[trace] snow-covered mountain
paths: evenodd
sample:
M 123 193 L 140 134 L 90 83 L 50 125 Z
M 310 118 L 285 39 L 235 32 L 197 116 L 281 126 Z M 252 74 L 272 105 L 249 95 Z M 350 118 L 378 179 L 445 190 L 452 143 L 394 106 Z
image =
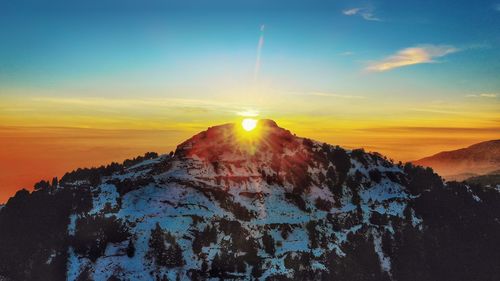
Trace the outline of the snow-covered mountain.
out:
M 498 280 L 500 269 L 496 261 L 500 260 L 499 241 L 500 195 L 498 190 L 455 183 L 444 184 L 432 170 L 406 165 L 395 165 L 379 154 L 342 148 L 298 137 L 269 120 L 260 120 L 257 132 L 245 134 L 234 124 L 212 127 L 179 145 L 174 153 L 159 156 L 153 153 L 117 164 L 91 169 L 80 169 L 67 174 L 56 184 L 49 184 L 35 192 L 19 191 L 0 213 L 0 274 L 8 280 L 216 280 L 222 279 L 254 280 Z M 474 261 L 483 255 L 488 256 L 489 262 Z

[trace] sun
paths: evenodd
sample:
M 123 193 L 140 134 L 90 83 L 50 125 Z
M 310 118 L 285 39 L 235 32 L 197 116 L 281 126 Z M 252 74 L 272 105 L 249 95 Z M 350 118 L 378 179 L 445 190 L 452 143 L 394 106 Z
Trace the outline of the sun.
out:
M 241 124 L 244 130 L 248 132 L 249 132 L 255 129 L 257 125 L 257 120 L 252 118 L 247 118 L 243 119 Z

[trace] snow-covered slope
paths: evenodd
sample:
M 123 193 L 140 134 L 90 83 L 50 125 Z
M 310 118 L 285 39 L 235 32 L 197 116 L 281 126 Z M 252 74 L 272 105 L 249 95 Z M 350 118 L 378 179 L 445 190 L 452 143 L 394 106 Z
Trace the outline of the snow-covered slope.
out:
M 179 145 L 175 152 L 167 155 L 148 153 L 141 157 L 92 169 L 79 169 L 65 175 L 57 185 L 46 183 L 46 187 L 35 192 L 19 191 L 0 212 L 0 275 L 16 280 L 358 280 L 498 280 L 500 269 L 495 261 L 500 260 L 500 193 L 497 189 L 454 183 L 445 184 L 432 170 L 410 165 L 396 165 L 379 154 L 342 148 L 298 137 L 269 120 L 261 120 L 255 132 L 245 133 L 235 124 L 212 127 Z
M 173 156 L 165 155 L 139 163 L 121 172 L 102 179 L 99 185 L 92 187 L 93 207 L 89 214 L 105 214 L 123 220 L 128 227 L 136 250 L 133 258 L 126 255 L 128 240 L 107 246 L 104 255 L 93 261 L 70 250 L 68 269 L 68 280 L 76 280 L 85 269 L 97 280 L 106 280 L 112 276 L 127 280 L 151 280 L 152 276 L 187 279 L 195 275 L 211 277 L 230 276 L 242 278 L 280 276 L 293 277 L 296 269 L 286 262 L 307 255 L 312 271 L 328 271 L 328 255 L 345 256 L 342 247 L 348 236 L 365 226 L 372 237 L 373 249 L 377 255 L 383 272 L 390 274 L 391 261 L 381 249 L 381 238 L 385 230 L 393 232 L 390 223 L 379 225 L 370 221 L 375 217 L 397 217 L 403 219 L 408 200 L 412 197 L 403 185 L 404 175 L 401 167 L 395 166 L 378 155 L 358 151 L 354 152 L 300 138 L 279 127 L 273 121 L 261 120 L 257 135 L 249 140 L 238 136 L 240 130 L 232 124 L 212 127 L 181 144 Z M 173 237 L 182 251 L 182 266 L 158 266 L 151 257 L 150 236 L 156 225 Z M 213 267 L 216 256 L 225 258 L 224 262 L 243 264 L 236 271 L 219 272 Z M 197 239 L 207 239 L 205 229 L 216 228 L 213 240 L 196 247 Z M 412 215 L 411 221 L 417 226 L 421 219 Z M 68 229 L 71 234 L 77 231 L 73 222 Z M 126 182 L 130 182 L 131 190 L 123 191 Z M 274 244 L 266 250 L 266 243 Z M 203 271 L 203 262 L 208 269 Z

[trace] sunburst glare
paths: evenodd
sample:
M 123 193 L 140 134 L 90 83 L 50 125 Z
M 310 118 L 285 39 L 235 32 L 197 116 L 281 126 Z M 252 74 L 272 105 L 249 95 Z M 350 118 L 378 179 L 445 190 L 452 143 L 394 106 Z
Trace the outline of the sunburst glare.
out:
M 257 125 L 257 120 L 252 118 L 247 118 L 243 119 L 241 124 L 244 130 L 248 132 L 249 132 L 255 129 Z

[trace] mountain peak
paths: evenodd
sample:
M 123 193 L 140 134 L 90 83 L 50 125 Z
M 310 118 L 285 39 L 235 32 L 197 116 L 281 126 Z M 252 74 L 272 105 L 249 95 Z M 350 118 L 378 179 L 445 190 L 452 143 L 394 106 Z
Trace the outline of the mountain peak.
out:
M 500 151 L 500 139 L 496 139 L 498 140 L 493 140 L 481 142 L 470 146 L 468 148 L 476 149 L 489 150 L 493 149 L 495 151 Z
M 258 121 L 256 128 L 249 132 L 242 129 L 241 124 L 227 124 L 211 127 L 187 140 L 178 146 L 175 153 L 175 158 L 183 165 L 197 168 L 187 168 L 186 170 L 190 177 L 197 179 L 215 186 L 221 186 L 225 189 L 248 192 L 258 192 L 255 187 L 261 188 L 262 181 L 270 183 L 275 183 L 281 186 L 287 186 L 291 189 L 307 189 L 312 181 L 308 171 L 325 163 L 317 159 L 313 146 L 318 149 L 323 145 L 313 141 L 295 136 L 289 131 L 280 127 L 272 120 L 263 119 Z
M 211 162 L 224 156 L 258 156 L 267 151 L 276 152 L 282 152 L 286 147 L 290 147 L 293 143 L 301 142 L 301 138 L 296 137 L 289 131 L 283 128 L 279 127 L 275 121 L 268 119 L 262 119 L 257 122 L 256 128 L 249 132 L 244 130 L 240 124 L 232 123 L 210 127 L 206 130 L 195 135 L 178 146 L 175 155 L 182 157 L 197 157 Z

